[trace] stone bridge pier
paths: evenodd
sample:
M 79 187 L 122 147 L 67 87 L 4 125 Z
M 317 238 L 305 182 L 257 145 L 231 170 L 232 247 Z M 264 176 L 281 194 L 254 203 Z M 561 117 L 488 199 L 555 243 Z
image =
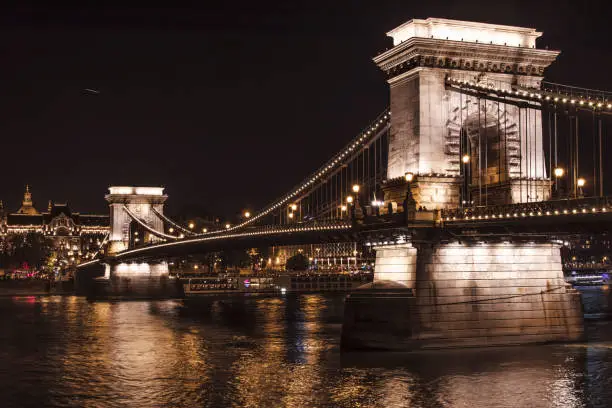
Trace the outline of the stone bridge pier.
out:
M 407 350 L 433 348 L 506 345 L 580 340 L 583 336 L 583 312 L 579 293 L 564 281 L 559 244 L 548 242 L 502 242 L 482 241 L 459 243 L 431 242 L 414 244 L 408 243 L 377 247 L 374 282 L 350 295 L 347 299 L 342 341 L 343 347 L 349 349 L 371 348 Z
M 78 294 L 94 298 L 116 298 L 149 299 L 183 297 L 180 281 L 169 275 L 168 263 L 163 261 L 159 262 L 134 262 L 124 263 L 110 260 L 84 268 L 78 270 L 76 276 L 76 289 Z

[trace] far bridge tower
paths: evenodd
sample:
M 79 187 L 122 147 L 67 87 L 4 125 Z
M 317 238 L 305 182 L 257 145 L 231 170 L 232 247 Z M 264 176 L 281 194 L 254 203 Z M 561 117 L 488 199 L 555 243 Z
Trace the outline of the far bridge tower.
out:
M 163 221 L 158 214 L 163 214 L 164 204 L 167 198 L 162 187 L 143 187 L 121 186 L 111 186 L 105 198 L 110 208 L 110 231 L 108 253 L 113 254 L 127 249 L 133 246 L 135 239 L 144 242 L 158 242 L 160 238 L 137 227 L 135 218 L 155 231 L 164 231 Z M 138 231 L 142 232 L 141 237 L 133 234 Z

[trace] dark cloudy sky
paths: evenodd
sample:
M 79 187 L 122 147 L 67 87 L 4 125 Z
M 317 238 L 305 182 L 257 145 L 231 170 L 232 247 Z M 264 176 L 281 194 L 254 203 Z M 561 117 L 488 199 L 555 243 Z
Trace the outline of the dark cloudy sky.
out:
M 17 210 L 25 183 L 31 184 L 37 208 L 45 208 L 47 200 L 66 201 L 80 212 L 107 211 L 103 197 L 109 185 L 165 185 L 171 212 L 193 204 L 220 213 L 232 213 L 246 207 L 257 208 L 285 191 L 336 151 L 388 105 L 388 91 L 383 77 L 370 58 L 391 44 L 384 32 L 412 18 L 440 17 L 533 27 L 545 32 L 538 45 L 564 51 L 547 75 L 549 80 L 588 87 L 612 89 L 611 14 L 603 1 L 369 1 L 319 0 L 297 1 L 201 1 L 178 9 L 144 9 L 121 7 L 93 9 L 56 6 L 3 9 L 0 18 L 0 197 L 9 209 Z M 99 94 L 86 93 L 85 88 L 100 90 Z

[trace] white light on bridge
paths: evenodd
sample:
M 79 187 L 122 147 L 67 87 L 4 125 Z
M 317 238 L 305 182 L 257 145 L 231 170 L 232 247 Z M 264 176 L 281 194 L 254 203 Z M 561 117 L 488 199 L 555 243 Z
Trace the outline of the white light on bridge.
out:
M 587 181 L 583 178 L 579 178 L 577 181 L 577 186 L 580 187 L 584 187 L 584 186 L 586 182 Z
M 352 203 L 354 199 L 353 198 L 353 197 L 349 195 L 349 196 L 346 197 L 346 202 L 350 204 L 351 203 Z
M 360 189 L 360 186 L 357 184 L 356 184 L 352 186 L 352 190 L 354 193 L 358 193 Z
M 113 186 L 108 188 L 111 195 L 147 195 L 162 196 L 164 188 L 162 187 L 142 187 L 120 186 Z

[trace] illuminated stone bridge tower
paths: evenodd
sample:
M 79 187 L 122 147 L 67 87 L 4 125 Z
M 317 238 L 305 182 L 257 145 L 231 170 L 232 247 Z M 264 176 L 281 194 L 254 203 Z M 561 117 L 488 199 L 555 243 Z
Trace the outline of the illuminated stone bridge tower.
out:
M 153 210 L 157 211 L 159 214 L 163 214 L 163 207 L 167 197 L 163 192 L 164 188 L 158 187 L 141 187 L 115 186 L 109 188 L 109 193 L 105 196 L 110 208 L 110 231 L 108 253 L 113 254 L 128 249 L 133 238 L 134 221 L 130 213 L 139 219 L 154 230 L 164 232 L 164 226 L 163 221 Z M 151 234 L 147 234 L 139 238 L 148 242 L 156 242 L 160 239 Z
M 414 19 L 386 33 L 393 39 L 393 48 L 377 56 L 374 61 L 385 73 L 390 86 L 391 128 L 389 143 L 388 182 L 384 199 L 401 203 L 406 192 L 405 173 L 413 173 L 412 191 L 417 204 L 432 208 L 458 207 L 460 200 L 474 200 L 476 204 L 498 204 L 546 200 L 550 195 L 550 182 L 547 177 L 542 140 L 542 122 L 540 110 L 487 100 L 450 90 L 445 87 L 446 78 L 509 89 L 514 86 L 539 88 L 544 71 L 560 53 L 536 48 L 536 39 L 542 34 L 535 29 L 433 18 L 423 20 Z M 465 154 L 470 157 L 468 165 L 461 162 Z
M 160 217 L 163 213 L 164 203 L 168 197 L 164 193 L 164 188 L 153 187 L 111 186 L 105 198 L 110 206 L 110 231 L 106 257 L 99 263 L 84 263 L 76 274 L 76 292 L 89 296 L 107 298 L 122 297 L 145 298 L 167 297 L 178 296 L 180 291 L 176 281 L 169 277 L 168 264 L 165 260 L 145 262 L 121 262 L 112 257 L 119 252 L 131 249 L 138 243 L 147 243 L 158 242 L 164 231 L 164 222 Z
M 466 192 L 476 204 L 486 205 L 546 200 L 550 194 L 550 184 L 545 169 L 540 110 L 508 103 L 489 101 L 447 89 L 447 78 L 506 89 L 514 87 L 539 87 L 544 70 L 557 56 L 559 52 L 535 49 L 535 41 L 541 34 L 533 29 L 430 18 L 426 20 L 412 20 L 387 33 L 393 38 L 394 47 L 375 58 L 375 62 L 389 77 L 391 106 L 391 128 L 385 201 L 402 203 L 409 185 L 417 205 L 430 209 L 457 208 Z M 538 342 L 579 340 L 583 335 L 582 309 L 579 294 L 564 282 L 559 244 L 543 238 L 477 236 L 477 231 L 458 240 L 452 236 L 428 234 L 413 229 L 403 242 L 376 246 L 374 282 L 347 297 L 342 342 L 345 348 L 409 349 L 518 344 Z M 466 171 L 462 171 L 463 155 L 467 155 Z M 405 174 L 414 176 L 407 184 Z

